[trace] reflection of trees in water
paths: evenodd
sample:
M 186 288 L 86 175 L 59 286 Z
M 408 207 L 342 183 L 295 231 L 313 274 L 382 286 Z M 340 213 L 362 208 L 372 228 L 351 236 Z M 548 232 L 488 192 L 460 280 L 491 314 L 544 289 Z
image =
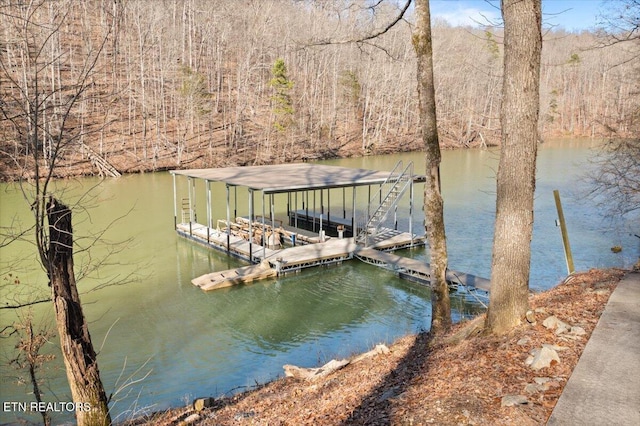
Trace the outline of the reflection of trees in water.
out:
M 212 311 L 221 310 L 217 316 L 223 327 L 233 332 L 238 339 L 246 340 L 267 351 L 281 351 L 287 348 L 347 330 L 359 328 L 364 325 L 375 329 L 377 324 L 384 328 L 401 324 L 411 329 L 417 329 L 422 324 L 428 325 L 431 312 L 430 303 L 430 291 L 427 287 L 405 281 L 382 269 L 353 262 L 334 267 L 308 270 L 301 274 L 215 292 L 207 295 L 213 300 Z M 466 317 L 483 311 L 483 307 L 463 293 L 452 292 L 452 303 L 456 318 Z
M 417 310 L 428 314 L 428 292 L 410 294 L 402 289 L 412 301 L 405 306 L 398 306 L 397 289 L 388 284 L 400 280 L 392 274 L 377 268 L 350 263 L 335 267 L 321 268 L 305 271 L 301 274 L 232 289 L 226 291 L 227 313 L 223 321 L 224 326 L 254 343 L 261 348 L 271 350 L 298 344 L 374 321 L 387 321 L 386 316 L 403 311 L 407 317 Z M 412 312 L 405 312 L 408 305 Z

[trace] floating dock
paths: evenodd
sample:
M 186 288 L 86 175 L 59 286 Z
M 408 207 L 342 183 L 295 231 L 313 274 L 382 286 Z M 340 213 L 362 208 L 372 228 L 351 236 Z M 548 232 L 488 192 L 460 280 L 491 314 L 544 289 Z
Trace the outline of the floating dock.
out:
M 355 256 L 366 263 L 382 267 L 397 273 L 402 278 L 422 284 L 430 285 L 430 265 L 421 261 L 369 248 L 358 248 L 355 252 Z M 456 288 L 459 286 L 463 286 L 468 289 L 478 289 L 489 293 L 490 287 L 490 281 L 473 275 L 451 270 L 447 270 L 446 279 L 450 287 Z
M 215 290 L 232 286 L 251 282 L 277 276 L 277 272 L 266 262 L 261 262 L 260 264 L 243 267 L 225 271 L 214 272 L 191 280 L 193 284 L 199 287 L 204 291 L 208 291 Z
M 212 169 L 172 170 L 174 189 L 174 223 L 177 234 L 207 247 L 221 251 L 249 262 L 249 266 L 206 274 L 192 280 L 193 284 L 207 291 L 290 273 L 306 268 L 340 263 L 354 258 L 396 272 L 400 277 L 427 285 L 430 281 L 430 268 L 428 264 L 387 252 L 425 245 L 425 237 L 414 234 L 412 216 L 414 201 L 414 183 L 426 181 L 424 176 L 414 175 L 412 162 L 405 166 L 399 162 L 390 173 L 377 171 L 311 164 L 290 164 Z M 446 277 L 450 285 L 489 291 L 489 280 L 450 270 Z M 217 220 L 215 228 L 213 222 L 211 182 L 223 182 L 226 187 L 226 218 Z M 196 180 L 203 180 L 206 192 L 206 224 L 198 223 L 196 211 Z M 408 232 L 398 231 L 398 206 L 408 201 Z M 176 183 L 176 176 L 185 176 L 187 180 L 187 197 L 179 199 Z M 248 211 L 238 214 L 238 187 L 246 190 Z M 367 201 L 366 206 L 358 207 L 356 202 L 365 196 Z M 261 208 L 255 208 L 261 199 Z
M 395 246 L 401 240 L 398 235 L 390 241 L 382 241 L 377 247 L 363 248 L 357 245 L 353 238 L 339 239 L 331 239 L 326 242 L 302 246 L 292 247 L 278 251 L 273 251 L 258 264 L 203 275 L 192 280 L 193 284 L 205 291 L 209 291 L 279 276 L 306 268 L 339 263 L 355 258 L 369 264 L 384 268 L 395 273 L 400 277 L 424 285 L 430 285 L 430 265 L 424 262 L 380 250 L 387 246 Z M 465 273 L 448 270 L 446 276 L 450 288 L 457 289 L 461 286 L 468 290 L 481 290 L 488 293 L 490 289 L 489 280 Z

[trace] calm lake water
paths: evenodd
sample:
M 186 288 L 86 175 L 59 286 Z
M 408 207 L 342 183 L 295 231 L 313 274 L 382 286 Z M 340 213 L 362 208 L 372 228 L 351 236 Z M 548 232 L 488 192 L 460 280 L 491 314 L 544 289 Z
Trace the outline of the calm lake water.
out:
M 174 233 L 172 179 L 168 173 L 155 173 L 110 180 L 84 179 L 57 183 L 66 192 L 63 199 L 74 202 L 91 187 L 93 196 L 82 200 L 74 214 L 77 272 L 87 275 L 78 283 L 94 344 L 99 351 L 99 365 L 108 394 L 114 392 L 112 411 L 117 420 L 146 412 L 185 404 L 194 398 L 235 392 L 282 375 L 284 363 L 313 366 L 358 352 L 430 326 L 430 294 L 427 288 L 399 279 L 389 272 L 355 261 L 328 268 L 309 269 L 298 274 L 260 282 L 251 285 L 205 293 L 192 285 L 190 279 L 208 272 L 240 266 L 244 263 L 181 239 Z M 552 190 L 560 189 L 577 271 L 612 266 L 628 267 L 637 260 L 640 249 L 640 220 L 613 223 L 603 219 L 593 206 L 580 200 L 581 175 L 588 171 L 589 143 L 569 140 L 544 143 L 539 152 L 530 288 L 537 290 L 549 289 L 567 276 Z M 443 152 L 442 174 L 450 268 L 489 278 L 495 198 L 495 172 L 498 160 L 497 151 L 464 150 Z M 33 246 L 22 241 L 0 249 L 1 280 L 8 283 L 18 276 L 21 284 L 3 288 L 2 301 L 10 301 L 16 292 L 47 291 L 46 278 L 37 266 Z M 19 383 L 21 373 L 6 364 L 13 355 L 14 341 L 1 339 L 1 401 L 32 401 L 28 386 Z M 1 185 L 0 190 L 0 226 L 28 226 L 32 219 L 27 205 L 15 185 Z M 328 164 L 390 171 L 398 160 L 415 161 L 417 173 L 425 169 L 422 154 L 403 154 L 323 162 Z M 69 391 L 59 355 L 42 369 L 43 387 L 47 401 L 70 401 Z M 482 311 L 482 305 L 462 295 L 453 299 L 455 319 Z M 223 187 L 214 185 L 214 219 L 225 218 Z M 51 307 L 39 304 L 33 312 L 37 322 L 53 327 Z M 406 256 L 428 260 L 428 249 L 405 251 Z M 0 412 L 0 422 L 16 421 L 16 413 Z M 2 325 L 13 321 L 15 313 L 1 310 Z M 400 227 L 408 225 L 408 210 L 401 210 Z M 89 267 L 113 252 L 95 272 Z M 423 224 L 419 207 L 414 213 L 414 224 Z M 56 338 L 46 350 L 58 354 Z M 421 186 L 415 189 L 420 206 L 423 199 Z M 93 291 L 96 287 L 119 282 L 125 283 Z M 609 248 L 618 245 L 624 250 L 616 255 Z M 71 418 L 58 415 L 53 420 L 57 423 Z M 98 240 L 89 253 L 80 251 Z

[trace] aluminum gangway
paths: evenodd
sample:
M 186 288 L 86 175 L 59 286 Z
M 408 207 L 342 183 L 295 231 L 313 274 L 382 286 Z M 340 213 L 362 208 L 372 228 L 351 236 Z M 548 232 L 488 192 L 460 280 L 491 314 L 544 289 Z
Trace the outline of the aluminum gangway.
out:
M 356 242 L 360 245 L 369 246 L 370 241 L 379 231 L 390 212 L 397 207 L 399 201 L 412 184 L 413 178 L 413 162 L 410 162 L 403 170 L 403 162 L 400 160 L 380 187 L 380 202 L 370 200 L 367 212 L 374 212 L 358 225 L 359 232 L 356 237 Z

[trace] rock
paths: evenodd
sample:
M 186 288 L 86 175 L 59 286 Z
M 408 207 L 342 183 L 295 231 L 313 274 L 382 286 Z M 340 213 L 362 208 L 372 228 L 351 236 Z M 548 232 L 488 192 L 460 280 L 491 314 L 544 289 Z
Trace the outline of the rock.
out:
M 535 312 L 531 310 L 529 310 L 528 312 L 527 310 L 525 317 L 529 324 L 535 324 L 536 321 Z
M 554 330 L 556 334 L 561 334 L 568 331 L 571 328 L 568 324 L 562 321 L 553 315 L 546 318 L 543 322 L 543 324 L 547 329 Z
M 215 398 L 198 398 L 194 400 L 193 405 L 194 410 L 198 411 L 202 411 L 203 409 L 208 408 L 213 406 L 215 402 Z
M 520 346 L 523 346 L 528 344 L 531 342 L 531 338 L 528 336 L 526 336 L 518 340 L 516 344 Z
M 558 383 L 553 381 L 548 377 L 534 377 L 534 383 L 527 384 L 524 389 L 524 392 L 530 394 L 541 392 L 545 392 L 552 387 L 557 387 Z
M 574 341 L 580 339 L 580 336 L 578 336 L 570 334 L 564 334 L 564 335 L 560 337 L 560 340 L 566 341 L 570 341 L 570 340 Z
M 541 384 L 530 383 L 525 386 L 524 391 L 524 392 L 528 394 L 532 394 L 544 391 L 545 389 L 545 385 Z
M 557 326 L 558 321 L 560 321 L 556 316 L 552 315 L 544 319 L 542 325 L 548 329 L 555 329 Z
M 502 407 L 508 407 L 520 405 L 525 405 L 529 402 L 526 396 L 522 395 L 504 395 L 506 396 L 502 397 L 501 404 Z
M 571 326 L 567 324 L 562 322 L 563 323 L 559 324 L 555 331 L 555 334 L 558 335 L 562 334 L 569 331 L 571 327 Z
M 584 328 L 577 326 L 572 326 L 569 333 L 576 336 L 582 336 L 586 334 L 586 332 L 584 329 Z
M 529 365 L 532 369 L 537 370 L 551 366 L 554 361 L 559 363 L 560 361 L 558 354 L 552 345 L 543 345 L 543 347 L 539 349 L 534 349 Z
M 534 381 L 538 384 L 544 384 L 552 380 L 548 377 L 534 377 Z
M 377 344 L 374 350 L 379 354 L 388 354 L 390 353 L 390 349 L 385 345 L 383 344 L 379 344 L 378 346 Z
M 393 398 L 397 396 L 398 389 L 397 387 L 393 387 L 383 392 L 383 393 L 376 401 L 377 403 L 381 403 Z
M 316 380 L 326 376 L 342 368 L 350 363 L 350 361 L 345 359 L 343 360 L 332 360 L 326 364 L 319 368 L 303 368 L 292 365 L 284 365 L 285 375 L 287 377 L 292 377 L 297 379 L 310 380 Z
M 247 419 L 251 418 L 255 416 L 255 412 L 253 411 L 248 411 L 246 412 L 240 412 L 235 414 L 234 416 L 234 420 L 239 421 L 244 420 L 242 419 Z
M 351 360 L 351 363 L 356 363 L 363 360 L 364 359 L 372 357 L 377 355 L 384 354 L 389 354 L 390 350 L 386 345 L 382 344 L 377 344 L 375 348 L 370 351 L 369 351 L 358 356 Z
M 181 423 L 182 424 L 188 425 L 196 422 L 200 420 L 200 416 L 198 413 L 194 413 L 184 419 Z

